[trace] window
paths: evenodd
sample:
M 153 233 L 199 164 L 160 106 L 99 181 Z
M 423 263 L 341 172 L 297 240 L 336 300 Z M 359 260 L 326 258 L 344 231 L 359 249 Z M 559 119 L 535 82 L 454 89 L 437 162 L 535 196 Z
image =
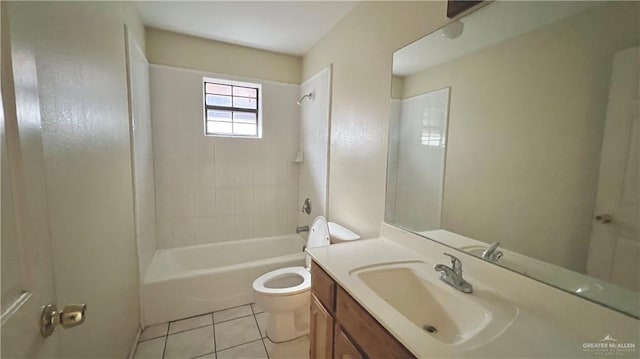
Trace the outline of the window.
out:
M 204 87 L 205 134 L 215 136 L 261 138 L 261 85 L 216 79 L 204 78 Z

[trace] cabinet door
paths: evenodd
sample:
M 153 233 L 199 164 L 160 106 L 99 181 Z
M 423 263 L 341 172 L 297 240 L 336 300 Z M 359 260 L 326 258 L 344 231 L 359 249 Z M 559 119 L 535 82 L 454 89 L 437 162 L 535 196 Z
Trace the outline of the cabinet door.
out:
M 338 287 L 336 305 L 336 314 L 335 319 L 353 341 L 361 349 L 363 354 L 369 358 L 394 359 L 415 359 L 415 356 L 410 352 L 398 341 L 341 287 Z
M 335 331 L 334 350 L 334 359 L 364 359 L 364 358 L 355 346 L 341 329 L 339 325 L 336 325 Z
M 311 298 L 311 306 L 310 311 L 311 315 L 310 326 L 310 359 L 328 359 L 332 358 L 333 350 L 333 319 L 323 306 L 319 302 L 316 297 L 312 295 Z
M 335 292 L 336 284 L 332 278 L 313 261 L 311 269 L 311 291 L 313 294 L 329 313 L 333 315 L 335 308 Z

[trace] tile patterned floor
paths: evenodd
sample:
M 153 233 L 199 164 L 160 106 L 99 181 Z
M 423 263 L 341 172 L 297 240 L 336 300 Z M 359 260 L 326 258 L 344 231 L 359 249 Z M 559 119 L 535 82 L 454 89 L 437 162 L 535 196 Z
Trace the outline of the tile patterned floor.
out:
M 145 329 L 142 333 L 133 359 L 186 359 L 191 358 L 210 359 L 307 359 L 309 355 L 309 340 L 308 336 L 284 343 L 273 343 L 266 336 L 265 330 L 267 314 L 255 304 L 250 304 L 231 308 L 207 314 L 152 326 Z

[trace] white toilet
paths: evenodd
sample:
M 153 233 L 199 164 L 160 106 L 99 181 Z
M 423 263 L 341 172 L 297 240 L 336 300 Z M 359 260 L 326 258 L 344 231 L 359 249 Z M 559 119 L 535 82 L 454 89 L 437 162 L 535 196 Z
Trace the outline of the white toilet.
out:
M 268 315 L 266 333 L 270 340 L 274 342 L 281 342 L 295 339 L 309 333 L 309 318 L 311 278 L 309 273 L 311 258 L 306 254 L 306 266 L 289 267 L 278 269 L 264 274 L 256 279 L 253 284 L 255 302 L 262 307 Z M 310 228 L 306 248 L 313 248 L 328 245 L 332 242 L 336 243 L 359 239 L 358 235 L 347 229 L 335 223 L 328 223 L 324 217 L 318 215 Z

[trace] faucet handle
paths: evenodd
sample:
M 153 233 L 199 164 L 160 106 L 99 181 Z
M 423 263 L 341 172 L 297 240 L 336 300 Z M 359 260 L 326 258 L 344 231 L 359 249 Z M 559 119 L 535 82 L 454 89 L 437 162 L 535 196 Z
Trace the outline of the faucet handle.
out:
M 451 258 L 451 262 L 452 268 L 454 271 L 461 271 L 462 265 L 461 261 L 456 257 L 450 254 L 445 252 L 443 254 L 450 257 Z

